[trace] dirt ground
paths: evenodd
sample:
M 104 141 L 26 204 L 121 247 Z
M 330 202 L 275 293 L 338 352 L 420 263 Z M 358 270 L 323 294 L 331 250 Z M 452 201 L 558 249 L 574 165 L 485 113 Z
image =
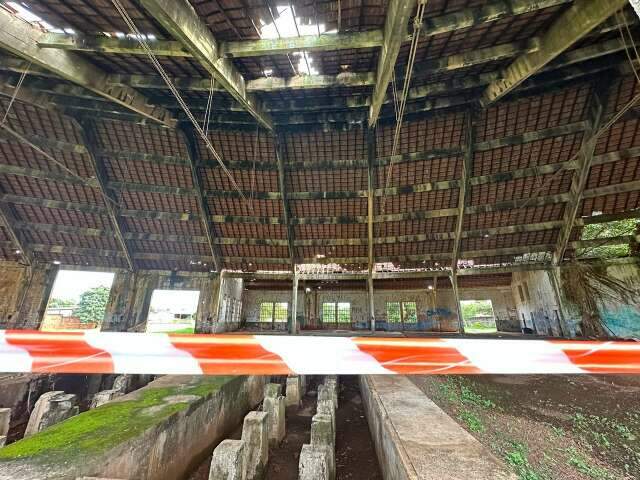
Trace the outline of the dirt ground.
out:
M 452 417 L 511 467 L 520 480 L 603 480 L 640 479 L 640 376 L 619 376 L 522 375 L 518 376 L 413 376 L 411 380 Z

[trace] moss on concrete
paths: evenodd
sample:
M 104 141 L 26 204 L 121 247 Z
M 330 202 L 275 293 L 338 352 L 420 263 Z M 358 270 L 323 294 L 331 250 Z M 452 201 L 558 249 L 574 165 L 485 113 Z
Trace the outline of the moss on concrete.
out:
M 164 402 L 164 398 L 179 395 L 190 395 L 206 398 L 236 377 L 220 376 L 218 377 L 203 377 L 195 383 L 168 387 L 146 389 L 140 392 L 138 398 L 130 400 L 112 402 L 76 416 L 49 428 L 38 434 L 11 444 L 0 450 L 0 462 L 29 458 L 34 460 L 51 454 L 68 458 L 83 458 L 84 454 L 93 454 L 106 451 L 138 435 L 174 414 L 187 408 L 189 402 L 174 403 Z M 144 414 L 144 410 L 154 406 L 153 415 Z

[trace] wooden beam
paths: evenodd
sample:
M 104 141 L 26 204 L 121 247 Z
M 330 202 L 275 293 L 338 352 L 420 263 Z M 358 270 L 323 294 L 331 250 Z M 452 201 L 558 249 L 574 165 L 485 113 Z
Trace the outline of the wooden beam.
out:
M 565 206 L 563 214 L 564 224 L 560 231 L 553 257 L 553 265 L 557 266 L 562 262 L 575 222 L 590 173 L 597 141 L 597 133 L 604 118 L 605 99 L 595 87 L 588 108 L 588 128 L 583 137 L 582 143 L 577 162 L 577 168 L 573 173 L 569 200 Z
M 407 35 L 407 30 L 410 17 L 416 4 L 416 0 L 390 0 L 388 3 L 386 20 L 385 20 L 383 44 L 379 55 L 376 76 L 376 81 L 372 97 L 372 101 L 369 113 L 369 126 L 373 126 L 377 121 L 381 107 L 386 97 L 388 86 L 394 73 L 394 69 L 397 57 L 403 40 Z
M 114 192 L 108 185 L 108 177 L 105 165 L 97 154 L 93 149 L 98 143 L 98 135 L 95 124 L 90 120 L 86 118 L 80 121 L 77 126 L 82 138 L 82 142 L 85 146 L 95 172 L 98 187 L 104 197 L 106 209 L 114 232 L 130 270 L 135 271 L 136 267 L 132 257 L 132 249 L 125 239 L 123 235 L 126 229 L 124 224 L 118 215 L 119 209 L 118 200 Z
M 263 110 L 258 100 L 247 92 L 244 78 L 238 71 L 230 59 L 222 58 L 220 47 L 210 30 L 187 0 L 140 0 L 141 4 L 179 43 L 183 45 L 213 78 L 261 124 L 269 130 L 273 129 L 271 119 Z
M 107 99 L 143 116 L 171 127 L 175 126 L 175 120 L 166 109 L 153 105 L 151 101 L 143 95 L 130 87 L 124 86 L 115 86 L 109 83 L 107 74 L 92 64 L 76 54 L 60 50 L 42 49 L 38 46 L 38 42 L 46 33 L 40 29 L 33 26 L 4 9 L 0 9 L 0 47 L 30 62 L 35 66 L 45 69 L 65 79 L 82 86 Z
M 32 251 L 28 248 L 28 244 L 18 227 L 18 220 L 11 204 L 5 200 L 3 191 L 0 187 L 0 226 L 3 226 L 10 239 L 12 244 L 5 248 L 17 248 L 18 253 L 26 265 L 32 265 L 34 260 Z
M 286 181 L 286 172 L 287 154 L 286 139 L 281 132 L 277 132 L 275 140 L 276 144 L 276 153 L 278 168 L 278 183 L 280 191 L 280 196 L 282 200 L 283 214 L 283 220 L 287 230 L 287 239 L 292 272 L 296 272 L 296 266 L 295 233 L 291 218 L 292 218 Z
M 539 71 L 546 65 L 612 15 L 627 4 L 627 0 L 576 0 L 549 28 L 539 40 L 539 49 L 522 55 L 511 64 L 503 73 L 501 79 L 491 83 L 484 92 L 481 102 L 485 107 L 501 98 L 519 85 L 525 80 Z
M 453 243 L 452 261 L 451 266 L 452 278 L 455 280 L 457 273 L 459 256 L 461 243 L 465 213 L 465 209 L 468 198 L 469 179 L 473 172 L 473 164 L 475 137 L 475 123 L 474 112 L 467 111 L 465 117 L 465 127 L 464 131 L 465 137 L 465 153 L 463 157 L 463 161 L 461 177 L 459 184 L 458 211 Z M 461 315 L 461 311 L 459 311 L 461 325 L 463 326 Z M 457 292 L 457 286 L 453 289 Z
M 211 215 L 204 193 L 204 187 L 202 179 L 199 173 L 199 168 L 200 158 L 197 145 L 197 133 L 189 126 L 185 126 L 180 129 L 181 135 L 187 147 L 187 151 L 195 194 L 197 198 L 201 221 L 204 229 L 211 254 L 217 272 L 222 272 L 223 268 L 222 252 L 220 248 L 214 241 L 215 236 L 210 219 Z
M 377 134 L 375 126 L 369 126 L 366 131 L 367 145 L 367 176 L 368 180 L 367 201 L 367 236 L 368 258 L 368 275 L 367 279 L 369 323 L 372 332 L 375 332 L 375 315 L 373 275 L 375 267 L 375 252 L 374 219 L 375 189 L 376 185 L 375 170 L 375 159 L 377 155 Z

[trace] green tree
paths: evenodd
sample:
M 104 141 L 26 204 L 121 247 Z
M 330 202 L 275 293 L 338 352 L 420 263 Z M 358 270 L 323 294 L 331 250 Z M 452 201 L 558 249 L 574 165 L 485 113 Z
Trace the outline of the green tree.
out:
M 75 305 L 75 301 L 67 299 L 57 298 L 51 298 L 48 304 L 48 308 L 59 308 L 70 307 Z
M 81 294 L 76 313 L 82 323 L 96 322 L 99 323 L 103 320 L 109 296 L 110 288 L 102 286 L 99 286 L 86 291 Z

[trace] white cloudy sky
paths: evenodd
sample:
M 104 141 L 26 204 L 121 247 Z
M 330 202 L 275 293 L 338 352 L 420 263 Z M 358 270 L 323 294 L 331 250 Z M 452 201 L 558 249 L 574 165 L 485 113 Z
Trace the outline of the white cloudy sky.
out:
M 103 286 L 110 287 L 113 281 L 114 273 L 65 270 L 60 270 L 56 278 L 52 292 L 51 298 L 55 298 L 73 300 L 77 302 L 80 296 L 83 292 L 96 287 Z

